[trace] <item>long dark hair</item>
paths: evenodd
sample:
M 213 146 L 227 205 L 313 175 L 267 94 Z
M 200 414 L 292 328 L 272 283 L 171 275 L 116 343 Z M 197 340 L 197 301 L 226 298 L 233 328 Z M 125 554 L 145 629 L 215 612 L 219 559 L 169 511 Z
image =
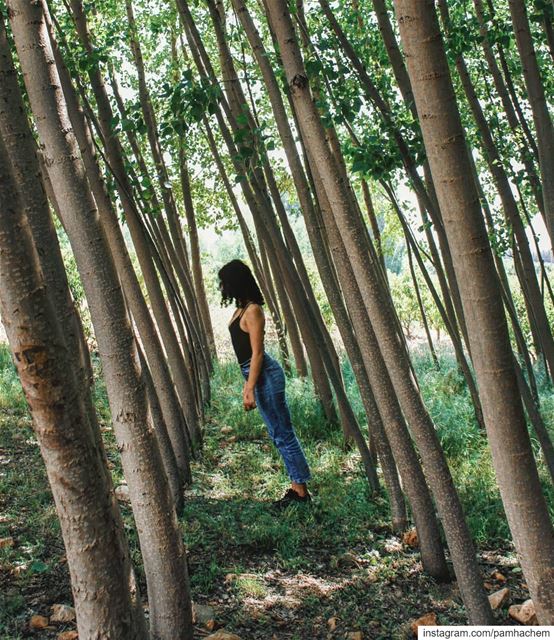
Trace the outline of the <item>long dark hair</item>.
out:
M 223 266 L 218 273 L 222 298 L 222 305 L 227 306 L 234 301 L 237 307 L 243 307 L 250 302 L 256 303 L 260 305 L 264 305 L 264 299 L 259 287 L 249 267 L 240 260 L 235 259 Z

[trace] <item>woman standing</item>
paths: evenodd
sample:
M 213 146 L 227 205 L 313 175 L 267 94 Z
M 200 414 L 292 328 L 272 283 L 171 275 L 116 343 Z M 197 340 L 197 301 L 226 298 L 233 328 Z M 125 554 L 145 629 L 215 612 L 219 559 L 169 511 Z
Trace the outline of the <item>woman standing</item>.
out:
M 311 500 L 306 484 L 310 478 L 310 470 L 301 446 L 294 431 L 285 395 L 285 378 L 283 370 L 277 361 L 264 352 L 264 333 L 265 319 L 262 307 L 264 301 L 260 290 L 248 266 L 239 260 L 233 260 L 219 270 L 220 287 L 223 305 L 227 305 L 234 301 L 237 307 L 230 321 L 229 329 L 234 350 L 246 382 L 243 389 L 243 404 L 246 411 L 258 408 L 270 436 L 282 457 L 288 474 L 291 480 L 291 486 L 284 496 L 274 504 L 279 508 L 284 508 L 293 503 L 305 503 Z

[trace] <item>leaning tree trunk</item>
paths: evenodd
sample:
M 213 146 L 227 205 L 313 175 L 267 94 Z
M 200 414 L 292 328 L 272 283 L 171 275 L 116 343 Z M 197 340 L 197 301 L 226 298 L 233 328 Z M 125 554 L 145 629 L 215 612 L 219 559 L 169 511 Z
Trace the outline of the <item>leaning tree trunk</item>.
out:
M 0 138 L 0 287 L 0 304 L 2 319 L 33 420 L 33 424 L 45 464 L 56 507 L 67 557 L 80 637 L 87 639 L 103 637 L 147 640 L 141 608 L 132 602 L 138 598 L 122 525 L 102 451 L 90 426 L 86 396 L 89 392 L 74 375 L 76 354 L 69 350 L 51 298 L 42 275 L 38 255 L 24 211 L 26 207 L 17 190 L 15 173 L 8 157 L 2 134 Z M 35 189 L 41 191 L 40 181 L 36 181 Z
M 322 281 L 354 369 L 360 389 L 370 428 L 377 444 L 385 479 L 389 492 L 393 517 L 393 526 L 400 530 L 405 526 L 405 506 L 390 448 L 361 358 L 358 347 L 331 264 L 323 245 L 323 239 L 318 229 L 317 215 L 308 183 L 296 146 L 275 74 L 269 62 L 260 36 L 243 0 L 233 0 L 233 4 L 246 33 L 254 54 L 261 70 L 268 92 L 279 133 L 281 138 L 304 216 L 311 244 Z M 288 222 L 286 217 L 280 216 L 285 229 Z M 297 242 L 292 236 L 289 243 Z M 289 229 L 288 237 L 293 235 Z
M 528 94 L 537 136 L 537 141 L 546 223 L 552 244 L 554 241 L 554 126 L 550 115 L 532 38 L 530 31 L 526 8 L 524 0 L 509 0 L 510 11 L 523 71 L 524 79 Z
M 117 437 L 138 531 L 147 580 L 152 636 L 159 639 L 190 638 L 192 634 L 192 617 L 185 555 L 158 447 L 148 412 L 136 350 L 114 264 L 86 178 L 68 116 L 50 44 L 42 6 L 19 0 L 9 2 L 10 19 L 25 83 L 39 136 L 44 147 L 45 162 L 83 282 L 97 340 L 107 386 L 115 433 Z
M 363 230 L 359 229 L 359 215 L 351 210 L 352 204 L 348 190 L 340 175 L 340 170 L 334 161 L 326 141 L 321 120 L 311 96 L 307 76 L 296 40 L 290 15 L 285 0 L 275 0 L 267 4 L 270 21 L 278 39 L 288 84 L 296 109 L 302 136 L 319 171 L 328 199 L 350 255 L 353 271 L 361 291 L 365 305 L 384 356 L 394 387 L 418 445 L 428 479 L 444 526 L 462 595 L 472 622 L 486 624 L 492 620 L 490 606 L 484 593 L 473 546 L 456 491 L 433 424 L 424 406 L 412 376 L 406 351 L 398 336 L 396 323 L 391 321 L 388 301 L 384 296 L 381 281 L 376 270 L 377 256 L 367 254 L 367 244 L 363 239 Z
M 117 220 L 117 214 L 105 187 L 94 150 L 94 143 L 69 75 L 49 24 L 50 38 L 69 115 L 81 153 L 89 182 L 108 241 L 110 245 L 119 277 L 121 281 L 126 301 L 141 338 L 162 412 L 163 422 L 156 422 L 156 431 L 167 429 L 174 455 L 174 460 L 180 477 L 178 482 L 171 482 L 173 496 L 177 507 L 182 502 L 181 487 L 183 481 L 191 482 L 190 461 L 190 451 L 184 434 L 186 429 L 184 419 L 156 329 L 145 301 Z M 174 476 L 172 456 L 166 456 L 166 469 L 169 479 Z
M 468 326 L 472 352 L 496 474 L 511 531 L 540 621 L 544 624 L 554 624 L 554 533 L 542 492 L 532 452 L 513 365 L 513 357 L 498 282 L 473 176 L 433 1 L 394 0 L 426 148 L 453 256 Z
M 113 120 L 113 113 L 94 51 L 81 0 L 71 0 L 72 13 L 80 39 L 90 58 L 88 69 L 90 83 L 96 100 L 99 116 L 97 123 L 105 146 L 109 168 L 113 172 L 121 202 L 151 303 L 153 312 L 167 356 L 168 362 L 178 395 L 184 411 L 191 439 L 196 444 L 201 443 L 201 433 L 193 383 L 180 355 L 181 348 L 175 334 L 159 280 L 154 267 L 151 251 L 132 196 L 132 189 L 126 173 L 122 149 L 119 141 L 110 124 Z

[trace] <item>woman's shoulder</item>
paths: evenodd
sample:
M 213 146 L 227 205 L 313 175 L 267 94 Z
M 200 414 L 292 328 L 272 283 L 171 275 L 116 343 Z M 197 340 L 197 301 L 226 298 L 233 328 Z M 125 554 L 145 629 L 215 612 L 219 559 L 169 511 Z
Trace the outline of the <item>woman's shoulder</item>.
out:
M 250 302 L 245 308 L 243 315 L 247 321 L 264 321 L 265 317 L 263 309 L 261 305 L 254 302 Z
M 249 302 L 245 307 L 244 313 L 250 315 L 264 315 L 263 307 L 259 304 L 254 302 Z

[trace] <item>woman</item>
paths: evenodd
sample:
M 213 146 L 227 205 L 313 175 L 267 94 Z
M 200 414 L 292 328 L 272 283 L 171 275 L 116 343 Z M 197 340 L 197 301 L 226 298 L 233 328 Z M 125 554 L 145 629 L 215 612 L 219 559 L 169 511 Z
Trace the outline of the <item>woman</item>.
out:
M 237 307 L 229 325 L 232 343 L 243 375 L 246 381 L 243 390 L 243 404 L 246 411 L 258 408 L 271 438 L 282 456 L 288 474 L 291 480 L 291 486 L 282 499 L 273 504 L 279 508 L 284 508 L 293 503 L 305 503 L 311 500 L 306 484 L 310 477 L 310 470 L 304 454 L 294 431 L 285 395 L 285 375 L 279 363 L 264 352 L 264 331 L 265 319 L 262 307 L 264 301 L 260 290 L 248 266 L 239 260 L 233 260 L 219 270 L 220 287 L 223 305 L 227 305 L 234 301 Z

